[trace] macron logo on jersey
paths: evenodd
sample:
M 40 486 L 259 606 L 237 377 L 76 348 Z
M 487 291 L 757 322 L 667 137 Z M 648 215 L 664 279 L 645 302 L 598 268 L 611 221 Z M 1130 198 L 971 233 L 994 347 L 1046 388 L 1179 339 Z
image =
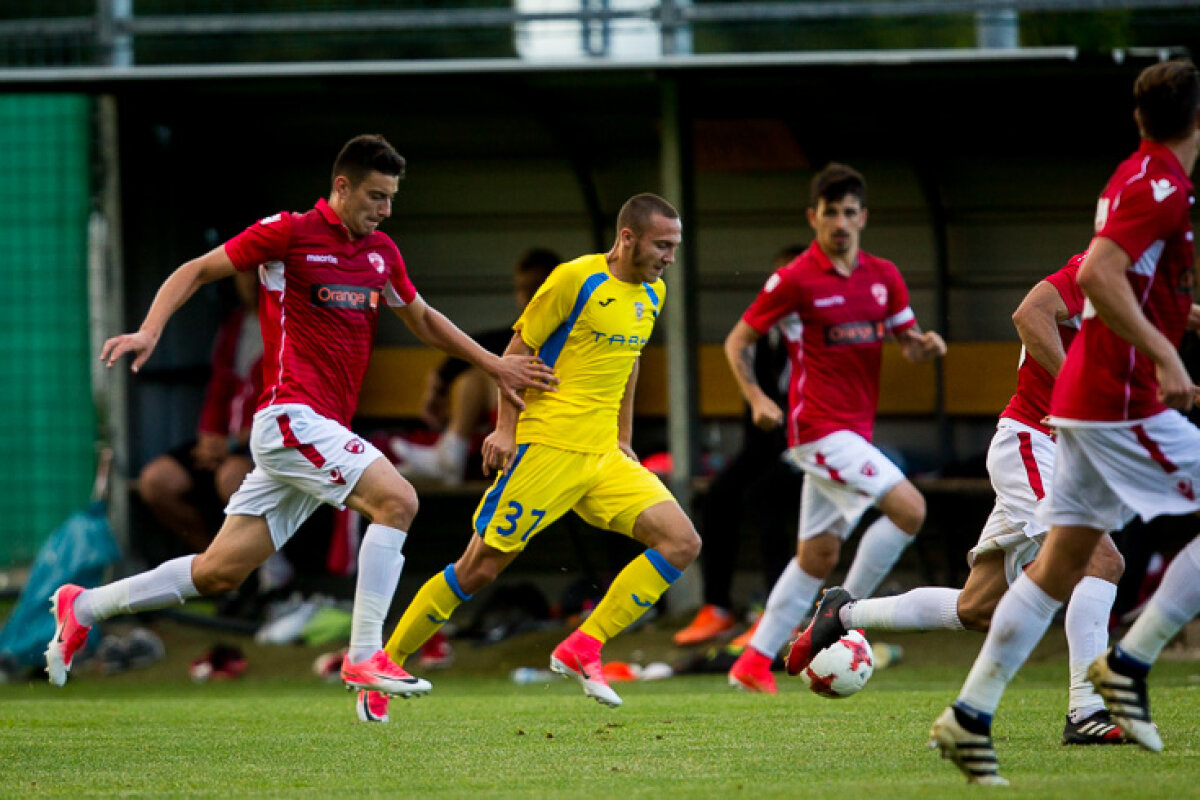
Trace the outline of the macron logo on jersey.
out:
M 844 296 L 840 295 L 831 296 L 814 299 L 813 304 L 815 308 L 823 308 L 843 305 L 846 303 Z
M 282 213 L 276 213 L 276 214 L 263 218 L 258 223 L 262 225 L 267 226 L 279 221 L 282 217 Z
M 339 263 L 336 255 L 330 254 L 306 254 L 306 261 L 312 263 L 322 263 L 333 264 L 335 265 Z
M 1177 187 L 1167 178 L 1163 178 L 1158 180 L 1151 180 L 1150 184 L 1155 201 L 1161 203 L 1176 191 Z

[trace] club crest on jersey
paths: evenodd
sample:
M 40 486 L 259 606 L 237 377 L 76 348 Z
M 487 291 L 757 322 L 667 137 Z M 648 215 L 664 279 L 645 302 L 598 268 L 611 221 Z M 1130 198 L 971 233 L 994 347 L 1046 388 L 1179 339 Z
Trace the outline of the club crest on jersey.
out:
M 878 283 L 871 284 L 870 290 L 873 297 L 880 306 L 886 306 L 888 298 L 888 289 L 884 284 Z
M 644 303 L 635 301 L 634 304 L 635 319 L 640 321 L 643 318 L 645 309 Z
M 354 454 L 362 454 L 365 450 L 363 442 L 358 437 L 350 440 L 344 445 L 344 449 L 348 452 Z
M 369 287 L 345 285 L 321 284 L 314 284 L 311 288 L 311 300 L 314 306 L 326 308 L 345 308 L 355 310 L 375 310 L 378 305 L 379 293 Z
M 382 256 L 375 252 L 368 253 L 368 260 L 378 273 L 383 273 L 385 270 L 385 262 Z

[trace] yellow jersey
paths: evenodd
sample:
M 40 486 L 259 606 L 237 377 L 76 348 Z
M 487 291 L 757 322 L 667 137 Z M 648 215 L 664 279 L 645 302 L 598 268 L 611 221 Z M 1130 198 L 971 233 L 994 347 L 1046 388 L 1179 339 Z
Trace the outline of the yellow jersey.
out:
M 613 276 L 604 254 L 593 254 L 560 265 L 547 278 L 513 327 L 523 339 L 553 369 L 560 381 L 556 392 L 525 391 L 526 408 L 519 417 L 516 435 L 517 444 L 540 443 L 578 452 L 602 453 L 617 446 L 619 410 L 626 385 L 634 365 L 651 334 L 665 297 L 665 285 L 660 279 L 650 284 L 625 282 Z

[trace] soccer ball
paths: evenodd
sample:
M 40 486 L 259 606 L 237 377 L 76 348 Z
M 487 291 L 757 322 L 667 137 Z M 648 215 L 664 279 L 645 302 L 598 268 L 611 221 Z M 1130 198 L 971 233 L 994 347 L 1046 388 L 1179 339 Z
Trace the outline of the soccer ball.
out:
M 811 691 L 822 696 L 840 698 L 851 696 L 861 690 L 873 674 L 874 666 L 874 657 L 871 646 L 860 630 L 851 630 L 836 642 L 818 653 L 800 675 Z

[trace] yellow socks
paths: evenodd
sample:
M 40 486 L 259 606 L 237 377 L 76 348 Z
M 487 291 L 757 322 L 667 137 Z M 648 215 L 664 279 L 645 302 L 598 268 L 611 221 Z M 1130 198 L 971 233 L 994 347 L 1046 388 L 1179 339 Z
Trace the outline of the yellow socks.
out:
M 458 584 L 453 563 L 426 582 L 418 592 L 402 616 L 384 649 L 395 663 L 403 665 L 406 658 L 416 651 L 448 621 L 453 611 L 463 602 L 470 599 L 471 595 L 466 595 Z
M 680 575 L 680 570 L 672 565 L 655 549 L 647 549 L 643 554 L 632 561 L 618 574 L 600 602 L 579 629 L 603 643 L 626 628 L 650 608 Z

